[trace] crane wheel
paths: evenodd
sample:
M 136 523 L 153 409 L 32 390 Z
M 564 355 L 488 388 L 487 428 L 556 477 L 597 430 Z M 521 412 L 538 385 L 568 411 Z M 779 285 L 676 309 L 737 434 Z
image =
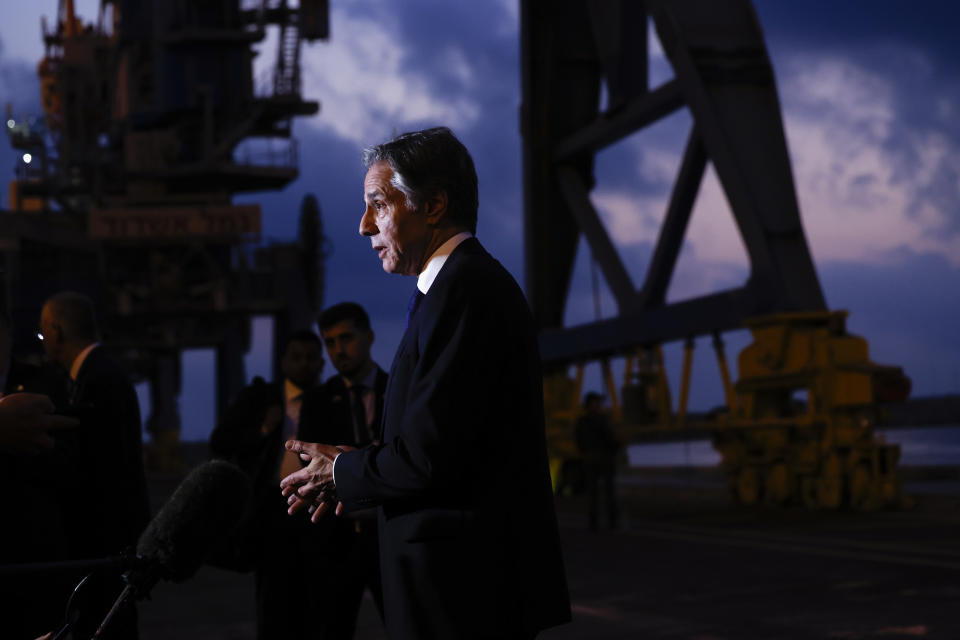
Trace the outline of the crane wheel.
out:
M 767 505 L 772 506 L 782 506 L 790 499 L 790 478 L 788 469 L 786 463 L 782 462 L 778 462 L 769 466 L 766 473 L 764 485 L 764 500 Z
M 756 466 L 743 466 L 737 476 L 736 491 L 737 498 L 742 505 L 747 506 L 753 506 L 759 501 L 760 495 L 760 475 Z
M 838 509 L 842 504 L 844 492 L 844 483 L 842 463 L 837 454 L 831 454 L 824 459 L 816 485 L 816 498 L 819 507 L 825 509 Z
M 870 468 L 867 464 L 860 463 L 854 468 L 849 478 L 849 501 L 852 508 L 859 511 L 871 511 L 880 507 L 880 497 L 878 488 Z

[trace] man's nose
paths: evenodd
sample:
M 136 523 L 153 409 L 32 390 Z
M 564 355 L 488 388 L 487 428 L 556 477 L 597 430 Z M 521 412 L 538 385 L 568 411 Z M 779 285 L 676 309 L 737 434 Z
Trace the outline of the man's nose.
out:
M 364 236 L 372 236 L 377 234 L 378 230 L 373 221 L 372 209 L 368 206 L 362 215 L 359 228 L 359 233 Z

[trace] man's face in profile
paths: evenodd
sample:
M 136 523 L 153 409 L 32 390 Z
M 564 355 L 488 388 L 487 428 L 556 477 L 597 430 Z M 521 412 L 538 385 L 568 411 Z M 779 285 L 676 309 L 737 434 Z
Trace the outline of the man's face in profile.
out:
M 360 223 L 360 233 L 371 238 L 372 246 L 381 260 L 385 272 L 406 275 L 418 275 L 423 264 L 426 250 L 430 237 L 430 230 L 424 213 L 410 206 L 403 192 L 396 188 L 391 181 L 395 173 L 386 161 L 381 161 L 370 166 L 364 180 L 364 192 L 365 210 Z
M 374 337 L 372 330 L 360 330 L 352 320 L 344 320 L 326 329 L 321 330 L 322 337 L 330 360 L 340 374 L 348 377 L 353 376 L 360 372 L 370 359 L 370 350 Z
M 302 389 L 307 389 L 316 384 L 319 374 L 322 369 L 324 362 L 322 358 L 320 346 L 317 342 L 294 340 L 288 344 L 281 362 L 281 368 L 284 376 Z

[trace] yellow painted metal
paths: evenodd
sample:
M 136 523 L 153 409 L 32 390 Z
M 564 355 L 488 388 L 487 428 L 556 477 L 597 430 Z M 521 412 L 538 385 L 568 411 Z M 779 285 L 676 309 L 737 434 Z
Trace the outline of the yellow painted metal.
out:
M 738 404 L 737 398 L 731 378 L 725 352 L 724 345 L 719 333 L 714 333 L 712 343 L 716 354 L 727 407 L 730 412 L 735 412 Z
M 605 358 L 601 362 L 603 377 L 609 399 L 611 416 L 614 421 L 619 422 L 622 418 L 622 413 L 617 391 L 609 359 Z
M 730 432 L 714 439 L 728 473 L 735 474 L 744 465 L 761 465 L 766 471 L 772 503 L 780 500 L 785 480 L 790 498 L 814 508 L 834 509 L 846 504 L 858 509 L 875 509 L 898 499 L 900 492 L 894 465 L 900 449 L 877 438 L 872 431 L 878 414 L 876 389 L 884 385 L 904 395 L 909 383 L 899 369 L 877 365 L 870 360 L 867 342 L 861 337 L 846 332 L 846 311 L 781 314 L 753 319 L 747 322 L 754 339 L 738 357 L 739 378 L 735 387 L 739 404 L 717 428 Z M 885 501 L 883 487 L 889 487 Z M 742 428 L 751 424 L 762 428 Z
M 679 400 L 676 422 L 677 427 L 681 427 L 685 424 L 691 379 L 693 355 L 695 344 L 694 340 L 691 338 L 686 340 L 684 348 L 684 357 Z
M 664 425 L 670 426 L 674 425 L 671 410 L 671 397 L 669 383 L 667 379 L 662 346 L 657 346 L 655 350 L 656 374 L 656 403 L 659 422 Z
M 668 439 L 693 430 L 711 435 L 733 494 L 743 504 L 802 504 L 814 509 L 833 509 L 847 505 L 859 511 L 906 504 L 895 468 L 901 451 L 873 434 L 878 415 L 878 402 L 906 398 L 910 383 L 899 368 L 879 365 L 870 360 L 867 341 L 846 331 L 844 311 L 778 314 L 747 320 L 754 341 L 738 354 L 738 380 L 731 384 L 722 342 L 715 335 L 714 345 L 727 401 L 726 411 L 714 412 L 708 419 L 690 420 L 686 411 L 691 381 L 692 343 L 686 345 L 677 416 L 671 415 L 670 392 L 660 346 L 646 347 L 628 356 L 624 375 L 623 420 L 615 425 L 623 442 L 635 437 Z M 565 408 L 565 412 L 548 409 L 548 436 L 552 445 L 572 453 L 572 426 L 576 415 L 569 401 L 557 401 L 553 406 Z M 575 380 L 567 380 L 568 389 L 580 395 L 582 365 Z M 549 436 L 563 432 L 567 445 Z M 605 381 L 609 388 L 613 376 L 605 371 Z

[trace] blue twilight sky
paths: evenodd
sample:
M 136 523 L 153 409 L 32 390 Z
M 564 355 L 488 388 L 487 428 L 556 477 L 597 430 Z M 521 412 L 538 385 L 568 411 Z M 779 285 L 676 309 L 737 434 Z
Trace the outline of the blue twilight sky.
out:
M 804 226 L 830 308 L 850 310 L 849 329 L 868 338 L 875 361 L 904 366 L 918 396 L 960 391 L 960 58 L 955 33 L 960 11 L 955 2 L 852 0 L 842 2 L 758 0 L 756 6 L 775 68 Z M 302 176 L 283 191 L 244 197 L 263 205 L 265 238 L 288 239 L 295 234 L 300 199 L 310 191 L 318 196 L 334 252 L 329 260 L 325 303 L 353 299 L 369 308 L 377 334 L 374 357 L 387 368 L 400 336 L 406 300 L 415 282 L 383 273 L 366 240 L 356 234 L 361 208 L 360 148 L 398 132 L 436 124 L 451 125 L 474 155 L 481 183 L 479 238 L 523 283 L 521 151 L 518 128 L 519 82 L 518 3 L 514 0 L 452 2 L 437 0 L 332 0 L 331 41 L 307 46 L 303 55 L 303 94 L 322 103 L 320 114 L 297 122 Z M 691 121 L 684 112 L 599 154 L 594 201 L 636 281 L 641 281 Z M 676 300 L 742 283 L 748 273 L 744 250 L 714 174 L 707 172 L 668 298 Z M 7 8 L 0 24 L 0 100 L 21 113 L 38 110 L 38 86 L 33 72 L 42 52 L 39 34 L 40 15 L 55 16 L 56 0 L 40 0 Z M 184 356 L 183 438 L 203 439 L 212 427 L 212 354 L 192 351 Z M 691 404 L 697 410 L 722 402 L 715 365 L 706 340 L 698 343 Z M 588 253 L 582 246 L 567 317 L 569 325 L 594 318 Z M 268 373 L 268 323 L 258 320 L 247 373 Z M 654 51 L 652 78 L 657 83 L 673 75 L 661 52 Z M 269 36 L 258 59 L 258 75 L 273 62 L 274 35 Z M 679 379 L 679 345 L 667 346 L 671 379 Z M 17 156 L 0 142 L 0 170 L 12 170 Z M 88 20 L 96 15 L 96 0 L 77 0 L 79 13 Z M 741 331 L 727 338 L 731 358 L 748 340 Z M 605 288 L 602 303 L 604 315 L 616 309 Z

